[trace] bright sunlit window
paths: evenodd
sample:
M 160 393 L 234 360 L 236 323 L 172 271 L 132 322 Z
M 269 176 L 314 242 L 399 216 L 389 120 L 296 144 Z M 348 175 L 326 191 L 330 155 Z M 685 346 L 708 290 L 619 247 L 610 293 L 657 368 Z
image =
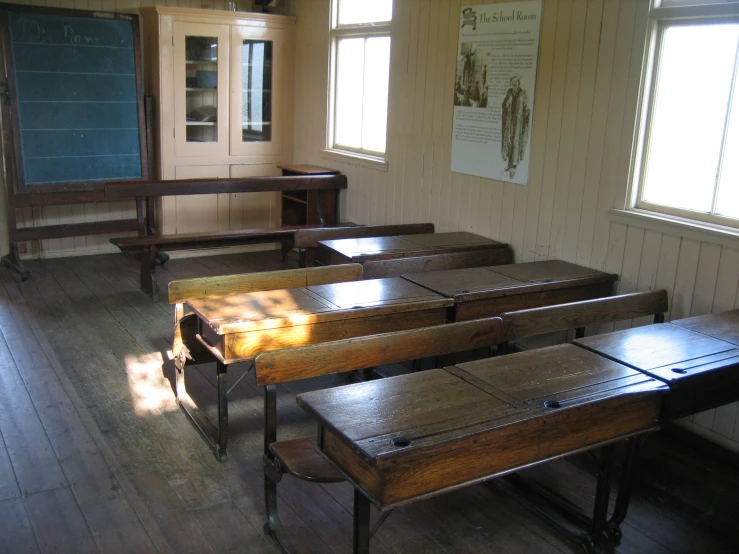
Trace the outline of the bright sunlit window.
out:
M 384 158 L 386 143 L 390 50 L 390 25 L 392 18 L 392 0 L 332 0 L 332 6 L 330 98 L 328 144 L 329 149 L 349 152 Z
M 739 2 L 695 0 L 664 0 L 650 10 L 652 29 L 649 57 L 650 71 L 646 82 L 641 127 L 642 133 L 635 175 L 634 206 L 640 209 L 732 227 L 739 226 Z

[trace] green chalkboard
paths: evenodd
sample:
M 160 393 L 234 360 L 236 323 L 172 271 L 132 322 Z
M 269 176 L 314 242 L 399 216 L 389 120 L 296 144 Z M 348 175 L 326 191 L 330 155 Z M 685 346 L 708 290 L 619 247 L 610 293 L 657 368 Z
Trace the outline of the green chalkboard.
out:
M 6 40 L 11 50 L 9 84 L 16 153 L 17 185 L 19 192 L 38 192 L 80 190 L 101 187 L 108 180 L 145 178 L 145 134 L 139 61 L 137 18 L 133 16 L 64 10 L 33 11 L 5 4 Z

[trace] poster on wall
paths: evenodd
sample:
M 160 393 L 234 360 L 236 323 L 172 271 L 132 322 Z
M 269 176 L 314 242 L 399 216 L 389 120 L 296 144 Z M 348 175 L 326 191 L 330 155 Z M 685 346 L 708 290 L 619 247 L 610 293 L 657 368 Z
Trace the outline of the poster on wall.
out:
M 541 15 L 541 0 L 519 2 L 488 4 L 462 8 L 454 89 L 454 112 L 452 146 L 452 171 L 526 185 L 528 181 L 532 121 Z

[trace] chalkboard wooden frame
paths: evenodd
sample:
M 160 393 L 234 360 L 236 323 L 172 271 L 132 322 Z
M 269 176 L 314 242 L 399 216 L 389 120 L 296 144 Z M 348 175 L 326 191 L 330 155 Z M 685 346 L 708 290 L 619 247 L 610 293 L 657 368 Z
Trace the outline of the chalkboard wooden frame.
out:
M 11 105 L 10 118 L 12 129 L 15 175 L 14 192 L 35 194 L 98 190 L 102 191 L 106 180 L 85 180 L 43 184 L 43 185 L 27 183 L 24 168 L 23 151 L 21 139 L 22 125 L 21 127 L 16 74 L 10 35 L 10 12 L 53 16 L 130 22 L 133 41 L 133 54 L 135 77 L 138 130 L 138 142 L 141 177 L 132 177 L 131 180 L 149 179 L 149 164 L 146 140 L 146 131 L 139 21 L 137 15 L 121 14 L 109 12 L 99 12 L 7 4 L 0 4 L 0 32 L 2 39 L 4 61 L 7 73 L 7 93 Z M 69 202 L 75 202 L 76 194 L 69 194 Z M 82 193 L 80 200 L 85 197 Z
M 140 27 L 138 14 L 122 14 L 0 3 L 0 43 L 2 44 L 5 82 L 0 83 L 0 118 L 2 122 L 2 166 L 7 195 L 7 217 L 10 253 L 0 259 L 4 266 L 18 273 L 24 282 L 30 274 L 21 261 L 19 243 L 27 241 L 137 231 L 140 223 L 135 218 L 54 225 L 17 227 L 17 210 L 48 206 L 106 202 L 104 194 L 104 181 L 91 181 L 69 182 L 48 186 L 27 186 L 22 174 L 23 168 L 13 54 L 10 41 L 9 12 L 26 12 L 70 17 L 115 19 L 129 21 L 132 27 L 141 174 L 141 179 L 149 180 L 154 171 L 152 167 L 153 115 L 151 98 L 144 98 Z

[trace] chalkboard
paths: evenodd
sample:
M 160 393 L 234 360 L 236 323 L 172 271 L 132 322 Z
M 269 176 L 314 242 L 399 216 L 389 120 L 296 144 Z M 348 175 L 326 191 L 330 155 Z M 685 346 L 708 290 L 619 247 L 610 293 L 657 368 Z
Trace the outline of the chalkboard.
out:
M 29 11 L 20 6 L 15 9 L 6 4 L 7 43 L 11 49 L 9 84 L 14 130 L 18 192 L 68 191 L 101 188 L 107 180 L 142 179 L 146 174 L 145 133 L 139 61 L 137 19 L 133 16 L 64 10 Z

